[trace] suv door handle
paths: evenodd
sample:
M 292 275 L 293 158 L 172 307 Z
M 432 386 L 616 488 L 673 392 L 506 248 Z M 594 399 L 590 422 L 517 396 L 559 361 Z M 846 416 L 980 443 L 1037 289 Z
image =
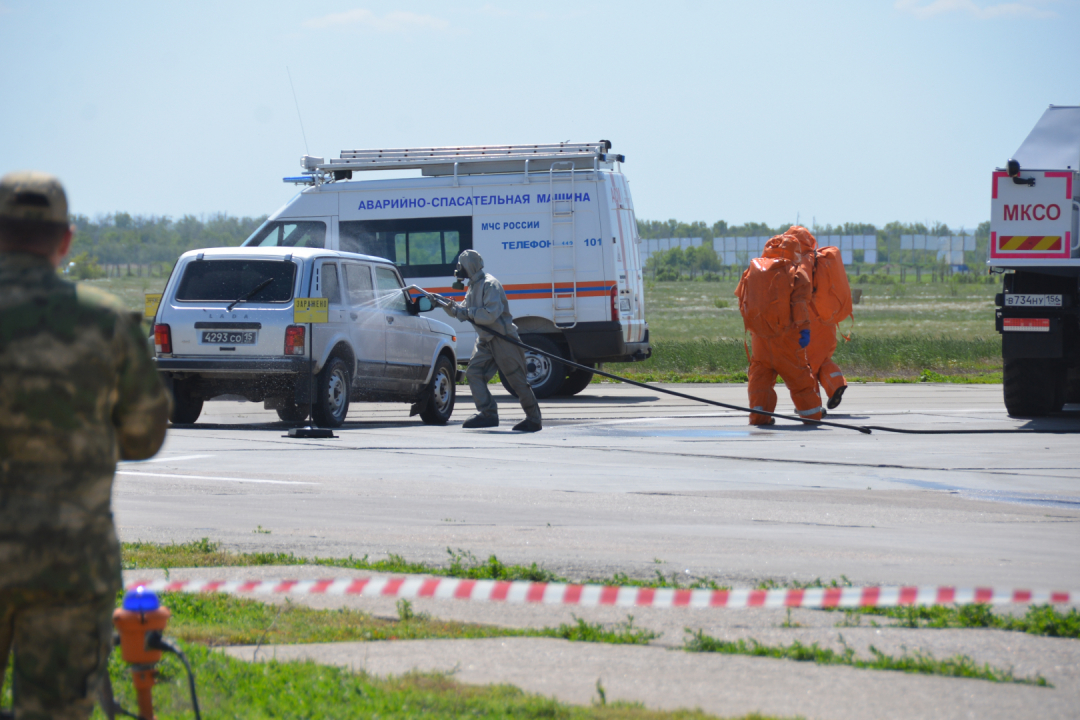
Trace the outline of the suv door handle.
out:
M 356 312 L 350 312 L 350 318 L 353 320 L 357 320 L 359 316 Z
M 388 324 L 393 324 L 394 322 L 394 318 L 395 317 L 387 315 L 389 316 L 385 316 Z

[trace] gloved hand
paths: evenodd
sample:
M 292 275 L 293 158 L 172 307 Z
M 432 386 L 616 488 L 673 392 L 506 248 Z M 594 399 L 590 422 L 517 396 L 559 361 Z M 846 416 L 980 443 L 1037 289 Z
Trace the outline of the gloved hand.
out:
M 441 305 L 442 309 L 451 317 L 457 319 L 458 317 L 458 308 L 461 307 L 459 303 L 451 302 L 447 304 Z
M 799 335 L 799 339 L 798 343 L 800 348 L 806 348 L 810 341 L 810 329 L 805 329 L 800 331 Z

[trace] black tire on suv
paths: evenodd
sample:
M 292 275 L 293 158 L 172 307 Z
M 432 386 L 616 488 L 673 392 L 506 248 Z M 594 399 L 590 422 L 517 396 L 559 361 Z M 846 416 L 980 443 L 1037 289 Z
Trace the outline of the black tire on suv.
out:
M 289 422 L 301 422 L 307 419 L 309 410 L 307 405 L 300 405 L 290 399 L 284 399 L 276 409 L 277 414 L 282 421 Z
M 335 357 L 330 359 L 315 378 L 315 400 L 312 407 L 312 418 L 319 427 L 336 428 L 342 425 L 348 412 L 350 400 L 351 374 L 346 363 L 339 358 Z
M 1038 417 L 1062 410 L 1065 400 L 1066 379 L 1065 370 L 1060 361 L 1044 359 L 1013 359 L 1004 361 L 1003 383 L 1005 405 L 1009 415 L 1019 417 Z
M 194 394 L 193 390 L 187 382 L 174 380 L 172 384 L 173 397 L 174 403 L 170 420 L 175 424 L 194 424 L 199 418 L 204 402 L 203 398 Z
M 529 382 L 537 399 L 549 398 L 557 393 L 566 379 L 566 366 L 560 361 L 526 350 L 525 354 L 526 366 Z M 564 355 L 556 343 L 544 335 L 536 334 L 528 334 L 521 337 L 521 343 L 560 357 Z M 500 376 L 500 380 L 504 388 L 512 395 L 517 395 L 505 380 Z
M 445 355 L 440 355 L 436 362 L 431 381 L 425 391 L 425 407 L 420 413 L 421 420 L 426 424 L 435 425 L 445 425 L 452 415 L 456 399 L 456 387 L 455 383 L 456 371 L 454 366 Z

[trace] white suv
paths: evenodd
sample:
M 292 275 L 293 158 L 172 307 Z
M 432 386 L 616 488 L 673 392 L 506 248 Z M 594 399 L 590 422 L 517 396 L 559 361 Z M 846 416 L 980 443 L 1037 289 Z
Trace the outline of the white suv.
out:
M 312 419 L 323 427 L 339 427 L 345 420 L 351 400 L 406 402 L 427 424 L 446 424 L 455 404 L 456 338 L 450 325 L 419 315 L 432 308 L 429 298 L 411 299 L 395 266 L 385 259 L 308 247 L 254 247 L 195 250 L 181 255 L 166 286 L 155 320 L 154 334 L 156 366 L 172 389 L 175 402 L 173 422 L 194 424 L 201 412 L 204 400 L 226 394 L 239 395 L 276 410 L 282 420 L 297 422 L 307 419 L 310 402 Z M 328 323 L 294 323 L 294 298 L 327 298 Z

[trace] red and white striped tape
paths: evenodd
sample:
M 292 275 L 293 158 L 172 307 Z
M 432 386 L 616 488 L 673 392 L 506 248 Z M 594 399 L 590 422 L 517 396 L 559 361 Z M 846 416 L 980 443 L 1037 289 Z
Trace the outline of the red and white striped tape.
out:
M 157 592 L 218 592 L 262 595 L 291 593 L 372 597 L 457 599 L 487 602 L 532 603 L 556 605 L 632 607 L 821 608 L 889 607 L 899 606 L 953 604 L 1063 603 L 1080 602 L 1080 593 L 982 588 L 922 587 L 839 587 L 765 590 L 745 589 L 722 590 L 653 588 L 418 577 L 367 578 L 312 580 L 203 581 L 197 580 L 174 581 L 160 580 L 130 583 L 129 589 L 141 586 Z

